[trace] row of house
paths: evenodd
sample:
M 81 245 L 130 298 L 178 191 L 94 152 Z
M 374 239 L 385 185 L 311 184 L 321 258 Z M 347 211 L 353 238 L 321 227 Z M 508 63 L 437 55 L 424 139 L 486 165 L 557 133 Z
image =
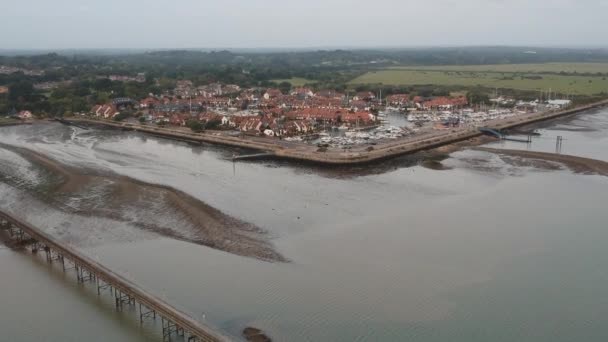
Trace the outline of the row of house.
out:
M 449 110 L 454 108 L 467 106 L 468 102 L 467 98 L 463 96 L 464 97 L 458 97 L 454 98 L 448 97 L 438 97 L 422 102 L 421 107 L 426 110 Z M 416 105 L 419 106 L 418 102 Z
M 386 101 L 388 106 L 400 108 L 415 108 L 418 110 L 449 110 L 454 108 L 463 107 L 468 104 L 467 98 L 463 96 L 459 97 L 446 97 L 444 96 L 440 97 L 424 98 L 420 96 L 412 96 L 408 94 L 395 94 L 387 96 Z
M 14 109 L 5 116 L 23 120 L 28 120 L 33 118 L 33 115 L 31 111 L 27 110 L 23 110 L 18 112 Z
M 229 84 L 225 85 L 220 83 L 214 83 L 206 85 L 195 87 L 192 81 L 186 80 L 176 80 L 176 86 L 174 90 L 173 89 L 173 94 L 179 96 L 197 96 L 206 98 L 210 98 L 220 96 L 237 93 L 241 90 L 240 86 L 233 84 Z
M 239 131 L 246 132 L 263 133 L 264 135 L 276 137 L 289 136 L 309 133 L 314 131 L 315 127 L 314 123 L 303 121 L 286 121 L 266 115 L 267 116 L 253 116 L 235 117 L 235 125 Z
M 291 111 L 285 114 L 285 118 L 289 120 L 303 120 L 320 122 L 330 124 L 344 123 L 350 125 L 368 125 L 374 121 L 375 121 L 375 116 L 371 113 L 367 111 L 362 111 L 354 112 L 347 109 L 336 109 L 314 108 L 307 108 L 305 109 Z
M 27 69 L 23 68 L 0 65 L 0 74 L 12 74 L 14 73 L 21 72 L 25 75 L 30 76 L 41 76 L 45 74 L 45 70 Z
M 142 83 L 146 81 L 145 73 L 139 73 L 135 76 L 115 75 L 109 75 L 107 78 L 112 81 L 129 82 L 133 82 Z
M 93 115 L 97 117 L 101 117 L 106 119 L 113 118 L 117 115 L 119 114 L 119 113 L 115 106 L 110 104 L 107 104 L 103 105 L 97 105 L 92 108 L 90 112 Z
M 315 108 L 350 108 L 358 110 L 370 110 L 373 106 L 372 102 L 377 98 L 372 92 L 360 92 L 351 98 L 334 90 L 321 90 L 315 93 L 310 88 L 304 87 L 295 88 L 287 94 L 283 94 L 279 89 L 270 88 L 266 89 L 252 88 L 241 90 L 237 85 L 224 85 L 216 83 L 194 88 L 192 82 L 187 80 L 176 81 L 176 87 L 173 93 L 158 98 L 152 97 L 140 101 L 140 109 L 155 108 L 160 111 L 177 112 L 184 110 L 192 105 L 197 107 L 194 111 L 203 110 L 207 108 L 218 109 L 254 109 L 287 108 L 292 109 Z M 228 96 L 225 94 L 238 94 Z M 160 108 L 164 104 L 166 108 Z

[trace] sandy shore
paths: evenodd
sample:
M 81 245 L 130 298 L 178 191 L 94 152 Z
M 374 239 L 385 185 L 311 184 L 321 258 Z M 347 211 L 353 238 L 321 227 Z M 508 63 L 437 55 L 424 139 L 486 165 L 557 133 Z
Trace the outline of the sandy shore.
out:
M 274 250 L 265 232 L 260 228 L 230 216 L 183 192 L 166 186 L 147 183 L 124 176 L 69 167 L 35 151 L 15 146 L 0 145 L 1 148 L 8 149 L 20 155 L 53 176 L 42 192 L 43 199 L 52 201 L 51 205 L 59 203 L 66 203 L 73 198 L 81 198 L 77 206 L 68 206 L 76 214 L 104 217 L 128 222 L 140 228 L 177 239 L 203 245 L 231 253 L 263 260 L 283 262 L 287 261 L 281 254 Z M 161 222 L 164 215 L 170 215 L 180 222 L 185 222 L 183 229 Z M 91 198 L 90 193 L 95 191 L 100 194 Z M 139 213 L 138 218 L 133 218 L 132 211 Z
M 594 174 L 608 176 L 608 162 L 600 160 L 593 159 L 569 155 L 532 151 L 505 149 L 498 149 L 483 147 L 475 147 L 474 150 L 524 158 L 534 159 L 559 163 L 564 165 L 576 173 L 589 174 Z

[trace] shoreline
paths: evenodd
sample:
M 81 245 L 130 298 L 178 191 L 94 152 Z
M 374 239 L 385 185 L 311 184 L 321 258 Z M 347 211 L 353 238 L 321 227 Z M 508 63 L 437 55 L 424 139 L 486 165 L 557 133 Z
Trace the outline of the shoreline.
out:
M 10 120 L 6 121 L 0 121 L 0 127 L 16 126 L 21 125 L 30 125 L 34 122 L 30 121 L 23 121 L 13 120 Z
M 103 125 L 109 127 L 142 132 L 171 139 L 186 140 L 201 143 L 208 143 L 261 151 L 269 154 L 266 158 L 276 158 L 325 165 L 353 165 L 364 164 L 431 149 L 465 141 L 483 135 L 477 128 L 467 128 L 455 129 L 448 132 L 440 132 L 404 138 L 393 141 L 378 144 L 369 150 L 364 146 L 349 152 L 331 151 L 319 152 L 316 146 L 292 143 L 256 137 L 235 137 L 210 133 L 196 133 L 167 128 L 151 127 L 137 124 L 123 123 L 100 119 L 80 118 L 70 118 L 69 121 L 82 123 Z M 580 112 L 608 105 L 608 99 L 598 102 L 565 110 L 526 114 L 511 118 L 488 121 L 485 126 L 498 130 L 508 129 L 579 113 Z

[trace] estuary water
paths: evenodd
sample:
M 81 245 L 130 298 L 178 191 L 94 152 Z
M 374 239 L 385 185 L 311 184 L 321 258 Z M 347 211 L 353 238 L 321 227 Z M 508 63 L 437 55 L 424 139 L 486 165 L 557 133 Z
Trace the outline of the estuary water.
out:
M 457 151 L 442 161 L 443 170 L 433 170 L 417 165 L 420 156 L 405 157 L 366 167 L 330 169 L 272 161 L 234 163 L 229 159 L 234 151 L 211 146 L 196 146 L 128 132 L 94 129 L 88 131 L 56 124 L 0 128 L 0 172 L 5 176 L 0 184 L 0 208 L 18 215 L 90 255 L 200 320 L 237 338 L 247 325 L 260 328 L 276 341 L 604 341 L 608 339 L 608 254 L 605 247 L 608 236 L 608 177 L 576 174 L 562 166 L 548 167 L 494 154 L 469 150 Z M 178 189 L 231 216 L 260 227 L 269 243 L 290 262 L 268 262 L 170 238 L 142 228 L 129 221 L 74 213 L 65 208 L 77 206 L 82 193 L 60 203 L 41 194 L 49 174 L 7 146 L 16 146 L 35 151 L 79 170 L 113 173 Z M 160 341 L 160 328 L 149 324 L 140 329 L 137 315 L 115 312 L 110 297 L 97 297 L 96 290 L 76 285 L 75 279 L 31 256 L 0 248 L 0 328 L 8 341 Z M 556 136 L 564 136 L 561 152 L 608 161 L 608 109 L 601 109 L 542 125 L 532 145 L 495 142 L 489 146 L 554 152 Z M 169 212 L 145 208 L 153 220 L 165 220 Z M 134 218 L 144 208 L 128 207 Z M 100 207 L 113 199 L 99 197 Z

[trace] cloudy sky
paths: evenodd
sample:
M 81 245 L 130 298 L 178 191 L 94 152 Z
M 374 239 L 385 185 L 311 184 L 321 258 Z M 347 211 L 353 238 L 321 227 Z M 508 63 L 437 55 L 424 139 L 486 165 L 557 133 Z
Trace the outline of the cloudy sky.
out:
M 148 0 L 0 0 L 0 49 L 116 48 L 132 48 L 317 47 L 430 46 L 485 45 L 585 46 L 608 46 L 608 0 L 344 0 L 170 0 L 166 1 Z

